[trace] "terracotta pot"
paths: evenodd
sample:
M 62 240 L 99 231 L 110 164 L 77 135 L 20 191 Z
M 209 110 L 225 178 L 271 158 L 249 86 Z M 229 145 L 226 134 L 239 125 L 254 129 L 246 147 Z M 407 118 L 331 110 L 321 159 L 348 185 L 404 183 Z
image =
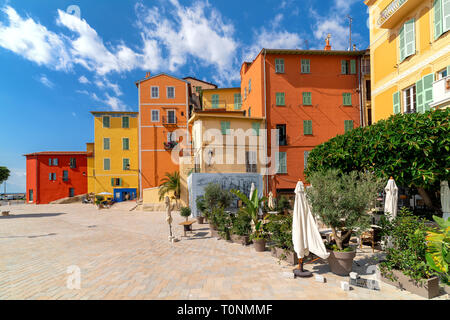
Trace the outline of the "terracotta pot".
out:
M 356 251 L 345 252 L 341 252 L 329 250 L 327 250 L 330 254 L 328 261 L 331 271 L 336 274 L 342 276 L 348 276 L 351 271 L 352 271 L 352 267 L 353 261 L 356 255 Z
M 237 243 L 239 244 L 246 245 L 250 244 L 249 236 L 243 236 L 232 234 L 231 235 L 231 239 L 233 243 Z
M 253 240 L 255 250 L 257 251 L 255 252 L 264 252 L 265 250 L 265 245 L 266 243 L 264 239 L 261 239 L 257 240 Z
M 204 222 L 204 217 L 200 216 L 196 218 L 198 223 L 201 224 L 205 223 Z
M 298 264 L 298 257 L 296 253 L 280 248 L 276 247 L 272 247 L 271 250 L 272 256 L 276 257 L 276 258 L 287 262 L 291 265 L 295 265 L 294 266 Z
M 400 289 L 403 289 L 428 299 L 431 299 L 439 295 L 440 288 L 439 287 L 439 280 L 436 276 L 429 279 L 426 279 L 422 282 L 418 282 L 405 275 L 401 271 L 397 270 L 393 270 L 392 273 L 398 280 L 392 281 L 381 274 L 380 273 L 380 278 L 382 282 L 392 285 Z

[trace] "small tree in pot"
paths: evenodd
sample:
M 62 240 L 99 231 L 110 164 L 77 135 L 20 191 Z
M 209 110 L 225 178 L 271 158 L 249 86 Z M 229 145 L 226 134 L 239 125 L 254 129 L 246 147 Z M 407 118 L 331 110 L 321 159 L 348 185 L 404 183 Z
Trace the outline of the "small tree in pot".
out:
M 352 248 L 344 248 L 344 243 L 348 242 L 352 234 L 357 231 L 361 232 L 370 227 L 370 216 L 366 213 L 374 204 L 376 200 L 378 191 L 383 188 L 383 182 L 378 178 L 369 172 L 359 173 L 354 171 L 347 174 L 341 172 L 337 170 L 331 170 L 324 172 L 317 172 L 310 174 L 308 178 L 313 188 L 307 188 L 307 195 L 311 205 L 313 213 L 327 226 L 331 228 L 333 237 L 336 243 L 332 249 L 328 260 L 330 265 L 331 271 L 340 275 L 347 275 L 351 271 L 352 263 L 356 253 Z
M 197 216 L 197 220 L 199 224 L 203 224 L 204 222 L 204 218 L 203 213 L 206 209 L 206 205 L 205 203 L 204 196 L 198 196 L 196 200 L 196 204 L 197 212 L 200 214 Z
M 217 209 L 224 209 L 230 206 L 232 199 L 230 192 L 221 188 L 219 184 L 211 183 L 205 187 L 204 192 L 204 206 L 205 208 L 203 212 L 206 218 L 208 219 L 211 229 L 217 230 L 217 223 L 214 212 L 218 212 Z
M 244 245 L 249 244 L 251 231 L 251 223 L 252 219 L 246 210 L 241 208 L 237 213 L 236 216 L 232 219 L 231 238 L 233 242 L 240 243 Z
M 191 215 L 191 211 L 190 207 L 182 207 L 180 210 L 180 214 L 183 218 L 184 216 L 187 222 L 190 215 Z

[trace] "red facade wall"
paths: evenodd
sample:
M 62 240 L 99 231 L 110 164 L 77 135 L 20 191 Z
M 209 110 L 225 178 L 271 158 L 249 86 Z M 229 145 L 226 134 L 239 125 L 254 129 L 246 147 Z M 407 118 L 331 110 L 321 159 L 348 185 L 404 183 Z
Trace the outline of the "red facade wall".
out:
M 74 196 L 85 194 L 87 193 L 87 154 L 67 154 L 36 154 L 26 155 L 27 159 L 27 202 L 38 204 L 47 204 L 56 200 L 69 197 L 71 188 L 73 188 Z M 58 159 L 58 165 L 49 166 L 49 158 L 54 159 Z M 76 168 L 70 168 L 70 158 L 76 158 Z M 67 181 L 63 181 L 63 172 L 68 171 L 68 177 Z M 50 173 L 56 174 L 56 180 L 49 180 Z M 30 201 L 30 190 L 33 190 L 33 201 Z

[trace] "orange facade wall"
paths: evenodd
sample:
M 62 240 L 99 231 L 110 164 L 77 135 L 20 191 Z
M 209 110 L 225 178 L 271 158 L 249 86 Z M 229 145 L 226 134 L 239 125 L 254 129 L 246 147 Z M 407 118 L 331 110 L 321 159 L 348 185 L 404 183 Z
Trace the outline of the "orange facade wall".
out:
M 141 190 L 158 187 L 167 172 L 172 173 L 179 170 L 179 165 L 171 159 L 171 150 L 165 150 L 164 143 L 168 141 L 168 133 L 178 131 L 177 140 L 181 139 L 181 130 L 186 130 L 188 111 L 188 84 L 186 81 L 164 74 L 139 81 L 140 121 L 140 160 L 141 182 Z M 174 110 L 176 117 L 175 123 L 167 123 L 168 115 L 168 110 Z M 151 98 L 151 87 L 159 87 L 159 98 Z M 167 87 L 175 87 L 175 98 L 167 98 Z M 158 121 L 152 121 L 152 110 L 156 110 L 160 113 Z
M 69 197 L 71 188 L 74 196 L 87 194 L 87 154 L 41 155 L 36 155 L 27 155 L 27 202 L 37 204 L 47 204 L 56 200 Z M 76 168 L 70 168 L 70 158 L 76 158 Z M 58 159 L 58 164 L 49 166 L 49 158 L 54 159 Z M 67 170 L 68 176 L 67 182 L 63 180 L 63 172 Z M 50 174 L 56 174 L 56 180 L 50 180 Z M 30 199 L 30 189 L 33 194 L 33 199 Z

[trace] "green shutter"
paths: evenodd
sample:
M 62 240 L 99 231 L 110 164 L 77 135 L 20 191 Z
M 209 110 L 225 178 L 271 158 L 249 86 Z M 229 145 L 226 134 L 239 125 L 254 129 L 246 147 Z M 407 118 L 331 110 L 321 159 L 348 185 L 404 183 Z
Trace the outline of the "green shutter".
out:
M 110 170 L 110 159 L 106 158 L 104 160 L 104 170 Z
M 275 59 L 275 72 L 278 73 L 284 73 L 284 59 Z
M 347 74 L 347 60 L 341 60 L 341 74 Z
M 301 73 L 305 73 L 306 74 L 310 73 L 310 60 L 308 59 L 302 59 L 301 62 Z
M 49 166 L 52 166 L 52 160 L 53 159 L 49 158 Z
M 242 105 L 241 99 L 241 95 L 240 93 L 238 94 L 234 94 L 234 109 L 238 110 L 241 109 Z
M 129 117 L 122 117 L 122 128 L 129 128 Z
M 122 186 L 122 178 L 119 178 L 119 186 Z
M 351 106 L 352 104 L 352 100 L 351 93 L 343 93 L 343 105 L 346 106 Z
M 52 180 L 53 174 L 51 173 L 49 173 L 49 181 L 52 181 L 53 179 Z
M 108 128 L 110 127 L 110 118 L 108 116 L 104 116 L 103 119 L 103 127 Z
M 219 95 L 217 94 L 213 94 L 212 97 L 212 108 L 219 108 Z
M 115 179 L 113 178 L 111 178 L 111 186 L 115 186 L 114 181 L 115 183 Z
M 276 93 L 276 105 L 279 106 L 284 106 L 285 104 L 285 93 Z
M 450 76 L 450 66 L 447 66 L 447 70 L 446 68 L 447 72 L 447 76 Z
M 129 150 L 129 138 L 123 138 L 123 150 Z
M 442 0 L 442 13 L 443 21 L 442 19 L 443 28 L 443 32 L 446 32 L 450 30 L 450 0 Z
M 129 159 L 123 159 L 123 169 L 124 171 L 127 170 L 127 166 L 129 165 Z
M 399 93 L 398 91 L 393 94 L 393 113 L 396 114 L 400 113 L 400 91 Z
M 405 36 L 405 26 L 402 26 L 401 30 L 400 28 L 399 41 L 400 57 L 400 61 L 402 61 L 405 59 L 406 55 Z
M 259 122 L 254 122 L 253 124 L 252 122 L 252 127 L 255 133 L 255 135 L 259 136 L 260 124 Z
M 310 92 L 303 92 L 303 105 L 312 105 L 312 93 Z
M 102 149 L 106 150 L 110 150 L 110 139 L 108 138 L 104 138 L 104 148 Z
M 312 135 L 312 120 L 304 120 L 303 123 L 304 131 L 304 135 Z
M 424 107 L 424 112 L 429 111 L 430 109 L 430 105 L 433 101 L 433 90 L 434 74 L 428 74 L 422 78 L 423 86 Z
M 278 169 L 277 173 L 287 173 L 287 161 L 286 152 L 278 152 L 276 155 L 276 160 L 278 165 Z
M 221 131 L 223 135 L 229 134 L 228 133 L 228 132 L 230 129 L 230 122 L 228 121 L 221 121 Z
M 424 111 L 424 96 L 423 83 L 423 79 L 422 79 L 416 82 L 416 101 L 417 107 L 416 112 L 421 113 L 425 112 Z
M 443 23 L 442 0 L 434 0 L 433 6 L 434 10 L 434 39 L 436 39 L 442 35 L 443 31 Z
M 411 19 L 405 23 L 404 35 L 405 53 L 405 58 L 415 54 L 416 50 L 415 39 L 415 19 Z
M 354 121 L 352 120 L 345 120 L 344 122 L 344 126 L 345 132 L 347 132 L 353 129 L 354 127 Z
M 350 60 L 351 72 L 351 74 L 356 74 L 356 60 Z

